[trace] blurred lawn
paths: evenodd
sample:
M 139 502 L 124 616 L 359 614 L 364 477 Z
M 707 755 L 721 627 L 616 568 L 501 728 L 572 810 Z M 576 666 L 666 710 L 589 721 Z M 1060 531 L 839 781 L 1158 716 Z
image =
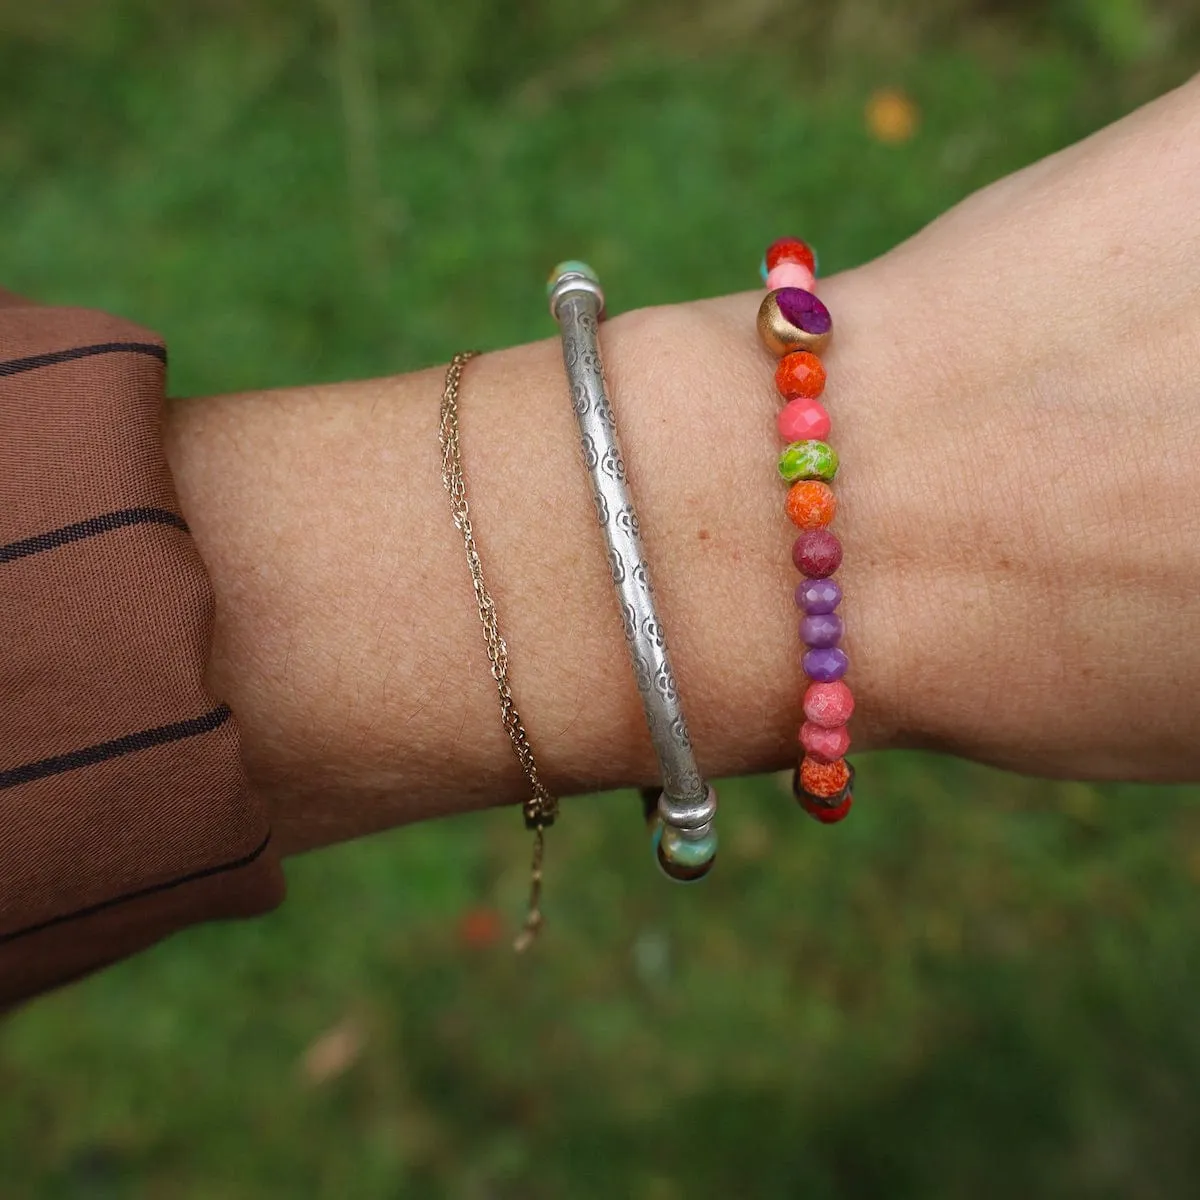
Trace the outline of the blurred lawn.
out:
M 776 779 L 728 785 L 721 869 L 701 889 L 672 889 L 652 869 L 631 796 L 572 801 L 551 840 L 548 935 L 534 958 L 515 960 L 494 924 L 520 916 L 528 843 L 512 811 L 410 829 L 291 862 L 288 905 L 254 924 L 200 929 L 11 1017 L 0 1028 L 0 1198 L 238 1197 L 687 1198 L 1187 1197 L 1200 1181 L 1200 913 L 1200 791 L 1032 782 L 910 753 L 861 763 L 861 809 L 833 834 L 801 819 Z M 614 310 L 752 286 L 761 245 L 785 229 L 812 238 L 830 272 L 877 254 L 977 186 L 1083 135 L 1186 76 L 1200 42 L 1191 3 L 1079 0 L 1024 4 L 599 0 L 587 14 L 550 0 L 285 3 L 0 0 L 0 280 L 45 300 L 108 307 L 167 334 L 176 394 L 390 373 L 447 358 L 467 316 L 483 347 L 547 335 L 541 280 L 554 260 L 581 254 L 602 271 Z M 910 95 L 920 117 L 910 140 L 881 142 L 863 117 L 870 95 L 887 86 Z

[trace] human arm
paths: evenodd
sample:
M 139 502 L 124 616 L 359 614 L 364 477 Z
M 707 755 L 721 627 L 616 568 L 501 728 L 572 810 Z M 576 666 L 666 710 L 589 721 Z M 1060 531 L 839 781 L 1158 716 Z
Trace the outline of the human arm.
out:
M 826 393 L 844 466 L 838 482 L 856 749 L 923 744 L 1034 773 L 1172 779 L 1200 777 L 1200 713 L 1191 698 L 1200 675 L 1196 451 L 1200 444 L 1200 291 L 1194 205 L 1200 190 L 1200 91 L 1193 82 L 1085 142 L 984 190 L 886 257 L 821 284 L 836 324 Z M 301 849 L 414 819 L 522 798 L 522 778 L 500 724 L 464 561 L 439 480 L 436 435 L 439 370 L 394 379 L 180 402 L 170 410 L 168 452 L 183 504 L 218 593 L 212 684 L 240 716 L 249 775 L 268 800 L 283 849 Z M 753 336 L 753 294 L 622 315 L 601 336 L 620 430 L 677 675 L 701 765 L 711 776 L 786 766 L 792 760 L 801 678 L 796 658 L 788 530 L 778 485 L 770 365 Z M 463 451 L 476 532 L 512 659 L 513 686 L 544 774 L 564 794 L 653 779 L 653 764 L 577 449 L 557 345 L 550 341 L 488 355 L 467 369 L 461 401 Z

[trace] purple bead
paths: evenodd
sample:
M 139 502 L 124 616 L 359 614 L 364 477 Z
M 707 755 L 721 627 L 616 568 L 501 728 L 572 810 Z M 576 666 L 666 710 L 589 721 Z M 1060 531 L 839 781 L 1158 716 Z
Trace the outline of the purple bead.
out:
M 829 683 L 839 680 L 844 676 L 848 667 L 848 659 L 843 650 L 835 648 L 820 648 L 807 651 L 802 658 L 802 667 L 806 675 L 814 682 Z
M 835 613 L 807 615 L 802 619 L 800 627 L 800 636 L 805 645 L 815 648 L 829 648 L 837 646 L 841 639 L 844 631 L 842 618 Z
M 793 287 L 786 287 L 777 290 L 776 299 L 780 313 L 790 324 L 812 335 L 820 335 L 828 333 L 832 327 L 832 320 L 829 311 L 818 297 L 805 289 Z
M 804 579 L 795 589 L 795 602 L 798 608 L 810 615 L 832 613 L 838 606 L 842 598 L 842 592 L 837 582 L 830 578 Z

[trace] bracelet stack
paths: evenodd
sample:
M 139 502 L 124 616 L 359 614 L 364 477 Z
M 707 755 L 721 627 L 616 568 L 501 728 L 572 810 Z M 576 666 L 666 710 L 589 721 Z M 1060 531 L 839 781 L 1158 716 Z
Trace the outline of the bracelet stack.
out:
M 824 824 L 839 822 L 851 809 L 854 769 L 846 760 L 854 699 L 844 679 L 849 664 L 842 646 L 841 589 L 834 576 L 842 561 L 842 545 L 830 529 L 838 504 L 830 485 L 838 472 L 838 455 L 828 441 L 831 419 L 821 401 L 827 375 L 820 356 L 832 334 L 831 315 L 816 294 L 816 259 L 807 244 L 791 238 L 775 241 L 766 252 L 761 271 L 768 290 L 758 312 L 758 331 L 764 346 L 776 356 L 775 385 L 784 403 L 776 422 L 785 446 L 778 460 L 778 473 L 788 486 L 785 509 L 799 532 L 792 549 L 793 562 L 803 578 L 794 593 L 800 611 L 801 665 L 807 678 L 799 740 L 803 750 L 793 780 L 794 795 L 805 811 Z M 584 262 L 570 261 L 556 266 L 547 286 L 550 311 L 560 328 L 567 383 L 631 662 L 662 779 L 661 793 L 643 789 L 643 806 L 653 825 L 652 843 L 660 867 L 669 877 L 686 882 L 706 876 L 715 861 L 717 796 L 697 767 L 652 588 L 600 356 L 599 326 L 604 314 L 604 295 L 597 276 Z M 543 784 L 509 685 L 507 647 L 499 632 L 494 604 L 484 582 L 470 520 L 458 444 L 457 397 L 462 370 L 471 354 L 457 355 L 448 369 L 441 416 L 443 482 L 451 498 L 453 520 L 462 535 L 504 724 L 531 789 L 524 816 L 535 833 L 529 913 L 517 947 L 528 946 L 543 922 L 540 905 L 544 829 L 556 818 L 557 800 Z
M 827 376 L 819 355 L 829 343 L 833 324 L 827 308 L 816 296 L 815 255 L 804 242 L 789 237 L 774 242 L 767 250 L 760 272 L 769 291 L 758 311 L 758 329 L 761 341 L 779 360 L 775 374 L 776 388 L 784 403 L 776 422 L 785 446 L 778 460 L 778 473 L 789 486 L 785 506 L 789 518 L 800 530 L 792 548 L 793 563 L 804 578 L 795 589 L 795 603 L 800 610 L 801 666 L 809 681 L 802 702 L 804 720 L 798 735 L 803 752 L 793 778 L 793 792 L 802 809 L 827 825 L 842 820 L 851 809 L 854 769 L 845 758 L 850 742 L 847 724 L 855 703 L 844 678 L 849 660 L 840 645 L 844 623 L 836 611 L 843 595 L 834 575 L 842 561 L 842 544 L 829 528 L 837 509 L 836 497 L 830 486 L 838 470 L 838 454 L 827 441 L 832 421 L 820 400 Z

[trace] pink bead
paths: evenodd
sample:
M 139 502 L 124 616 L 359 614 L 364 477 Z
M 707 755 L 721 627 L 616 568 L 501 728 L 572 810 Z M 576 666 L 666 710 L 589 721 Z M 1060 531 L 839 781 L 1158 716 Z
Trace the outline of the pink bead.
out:
M 787 287 L 799 288 L 809 292 L 816 292 L 816 282 L 813 273 L 801 263 L 788 261 L 781 261 L 767 273 L 766 288 L 772 290 Z
M 810 440 L 825 440 L 830 433 L 831 421 L 828 412 L 818 400 L 803 397 L 799 397 L 790 401 L 780 410 L 777 420 L 778 431 L 787 443 Z
M 807 754 L 816 761 L 827 763 L 836 762 L 845 756 L 850 746 L 849 731 L 845 725 L 827 728 L 812 722 L 804 722 L 799 733 L 799 739 Z
M 854 710 L 854 699 L 849 687 L 842 680 L 828 683 L 811 683 L 805 692 L 803 702 L 803 711 L 808 721 L 827 729 L 833 729 L 847 724 Z

